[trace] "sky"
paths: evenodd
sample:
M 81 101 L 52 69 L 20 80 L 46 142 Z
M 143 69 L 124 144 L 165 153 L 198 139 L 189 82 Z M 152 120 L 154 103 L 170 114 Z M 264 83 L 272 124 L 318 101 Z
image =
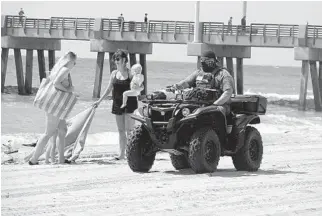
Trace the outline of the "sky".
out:
M 74 17 L 111 18 L 117 18 L 121 12 L 126 20 L 143 21 L 144 13 L 148 13 L 149 20 L 163 20 L 194 21 L 195 1 L 97 1 L 93 2 L 87 1 L 1 1 L 1 15 L 17 15 L 22 7 L 26 16 L 32 18 L 48 18 L 56 16 Z M 287 24 L 303 24 L 322 25 L 322 1 L 247 1 L 247 23 L 264 23 Z M 240 24 L 243 12 L 243 1 L 200 1 L 200 22 L 216 21 L 227 23 L 230 16 L 233 16 L 233 24 Z M 294 49 L 270 48 L 252 48 L 252 54 L 251 59 L 245 59 L 244 63 L 247 64 L 284 66 L 299 66 L 300 62 L 294 60 Z M 187 45 L 153 44 L 153 54 L 147 56 L 147 60 L 162 61 L 195 62 L 197 57 L 187 56 Z M 69 50 L 75 51 L 80 58 L 96 58 L 96 53 L 90 52 L 90 43 L 85 41 L 62 41 L 62 51 L 57 53 L 57 56 Z

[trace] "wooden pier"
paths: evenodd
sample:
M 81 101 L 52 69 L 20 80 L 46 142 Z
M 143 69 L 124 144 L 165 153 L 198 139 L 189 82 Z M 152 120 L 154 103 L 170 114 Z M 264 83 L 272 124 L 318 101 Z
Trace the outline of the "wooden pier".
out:
M 187 44 L 188 56 L 199 56 L 204 50 L 213 50 L 221 62 L 226 62 L 226 66 L 235 78 L 237 94 L 243 94 L 243 58 L 251 58 L 251 47 L 294 48 L 294 59 L 302 61 L 300 100 L 299 110 L 306 110 L 306 100 L 307 84 L 310 71 L 316 111 L 322 111 L 322 26 L 310 25 L 252 23 L 244 28 L 238 25 L 229 26 L 221 22 L 204 22 L 184 21 L 151 20 L 147 23 L 141 22 L 122 22 L 120 26 L 118 19 L 96 18 L 54 17 L 45 19 L 23 17 L 23 23 L 19 22 L 20 16 L 2 16 L 2 27 L 1 44 L 2 48 L 1 87 L 2 92 L 4 87 L 9 49 L 14 49 L 19 94 L 30 94 L 32 85 L 31 80 L 33 72 L 32 68 L 33 50 L 37 50 L 40 79 L 45 76 L 45 63 L 44 59 L 45 51 L 48 50 L 49 68 L 55 64 L 55 51 L 61 49 L 61 40 L 84 40 L 90 42 L 90 52 L 97 52 L 96 73 L 93 97 L 100 97 L 105 52 L 109 52 L 109 59 L 118 48 L 123 48 L 128 50 L 130 54 L 130 65 L 137 63 L 136 53 L 140 56 L 139 61 L 143 68 L 143 72 L 146 78 L 146 54 L 152 54 L 152 43 L 179 44 Z M 26 76 L 24 80 L 23 69 L 20 49 L 27 49 L 26 64 Z M 110 61 L 110 72 L 116 66 Z M 234 58 L 236 62 L 236 71 L 233 67 Z M 145 92 L 147 85 L 145 81 Z

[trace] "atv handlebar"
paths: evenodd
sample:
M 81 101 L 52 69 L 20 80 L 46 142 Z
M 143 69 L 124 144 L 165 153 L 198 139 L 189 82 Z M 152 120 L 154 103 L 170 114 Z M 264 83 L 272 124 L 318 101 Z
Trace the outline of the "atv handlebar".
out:
M 191 104 L 206 105 L 210 105 L 214 103 L 207 101 L 202 101 L 186 100 L 154 100 L 145 99 L 141 100 L 142 103 L 157 104 L 175 104 L 179 103 L 184 104 Z

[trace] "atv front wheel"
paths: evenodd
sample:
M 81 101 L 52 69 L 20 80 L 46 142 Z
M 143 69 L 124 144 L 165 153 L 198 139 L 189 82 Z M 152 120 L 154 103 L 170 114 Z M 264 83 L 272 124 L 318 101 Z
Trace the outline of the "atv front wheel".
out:
M 151 168 L 154 162 L 156 154 L 156 152 L 149 152 L 153 147 L 152 141 L 149 136 L 148 132 L 144 127 L 143 125 L 138 125 L 132 130 L 130 135 L 128 139 L 128 143 L 126 151 L 127 159 L 128 164 L 132 171 L 139 172 L 148 172 Z
M 263 152 L 263 145 L 261 136 L 257 129 L 253 127 L 249 126 L 246 127 L 244 146 L 235 154 L 237 155 L 232 156 L 233 163 L 237 171 L 257 171 L 259 168 L 262 160 Z
M 218 137 L 216 133 L 213 129 L 206 127 L 208 128 L 203 128 L 198 130 L 192 135 L 189 147 L 189 162 L 193 171 L 196 173 L 214 172 L 217 168 L 218 163 L 220 158 L 221 151 L 220 142 Z
M 187 158 L 186 154 L 180 155 L 170 154 L 171 164 L 172 162 L 173 167 L 177 170 L 183 169 L 190 168 L 190 165 L 187 159 Z

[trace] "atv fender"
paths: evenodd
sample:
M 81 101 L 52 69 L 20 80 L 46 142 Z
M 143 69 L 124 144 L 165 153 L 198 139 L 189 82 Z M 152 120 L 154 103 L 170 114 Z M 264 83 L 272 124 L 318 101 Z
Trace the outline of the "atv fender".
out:
M 236 153 L 244 144 L 245 138 L 245 130 L 247 125 L 250 124 L 259 124 L 260 122 L 260 118 L 256 115 L 242 115 L 237 118 L 235 125 L 235 136 L 237 136 L 237 143 L 236 148 L 234 152 Z
M 224 145 L 226 144 L 226 135 L 227 133 L 226 128 L 227 124 L 226 121 L 226 116 L 215 106 L 207 106 L 209 107 L 204 107 L 198 108 L 195 112 L 180 120 L 180 123 L 190 124 L 193 123 L 197 129 L 198 128 L 208 126 L 215 129 L 218 135 L 221 144 Z
M 224 124 L 225 128 L 226 126 L 226 118 L 224 114 L 215 106 L 206 106 L 208 107 L 203 107 L 199 108 L 194 112 L 186 117 L 180 120 L 180 123 L 184 123 L 188 122 L 192 120 L 202 120 L 203 125 L 204 124 L 210 120 L 209 116 L 214 116 L 214 119 L 216 119 L 216 124 L 219 120 L 219 122 Z M 209 122 L 212 124 L 213 124 L 213 122 Z M 203 118 L 207 117 L 206 118 L 206 119 Z M 207 121 L 204 121 L 205 120 Z
M 236 122 L 235 124 L 237 129 L 243 129 L 249 124 L 259 124 L 260 122 L 260 118 L 256 115 L 242 115 L 238 117 L 237 116 Z
M 177 135 L 172 133 L 169 138 L 169 141 L 167 145 L 162 145 L 157 138 L 153 126 L 152 122 L 150 118 L 144 117 L 137 115 L 132 114 L 131 117 L 132 118 L 135 120 L 139 121 L 148 132 L 150 138 L 154 144 L 158 147 L 166 149 L 173 149 L 176 142 L 177 142 Z M 167 126 L 167 130 L 168 132 L 173 130 L 174 122 L 173 123 L 173 118 L 171 118 Z

